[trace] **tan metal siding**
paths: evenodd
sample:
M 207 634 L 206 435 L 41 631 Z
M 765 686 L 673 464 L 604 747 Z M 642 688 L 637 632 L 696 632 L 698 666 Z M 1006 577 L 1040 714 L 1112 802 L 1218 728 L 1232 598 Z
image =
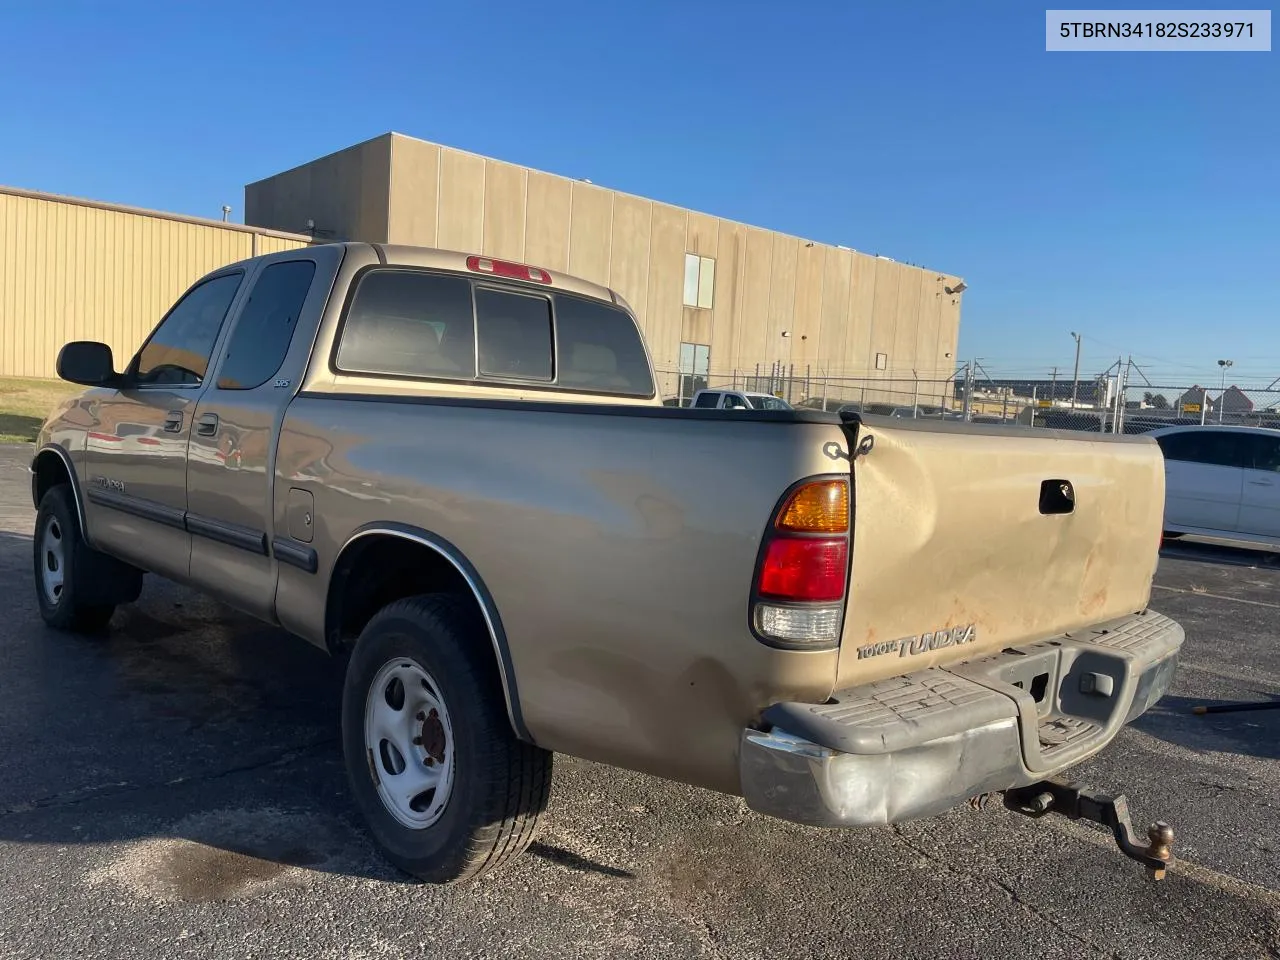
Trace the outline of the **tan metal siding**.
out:
M 102 340 L 111 346 L 121 367 L 130 358 L 164 312 L 190 284 L 209 271 L 251 255 L 255 234 L 243 230 L 167 219 L 73 203 L 0 193 L 0 376 L 54 377 L 56 355 L 63 344 L 74 339 Z M 304 246 L 304 241 L 259 235 L 260 252 Z
M 524 260 L 524 225 L 526 201 L 526 173 L 523 168 L 496 161 L 485 161 L 485 179 L 482 254 L 519 261 Z
M 824 249 L 812 244 L 804 244 L 798 250 L 796 289 L 790 342 L 785 348 L 785 354 L 790 362 L 795 364 L 796 375 L 802 375 L 804 365 L 811 362 L 818 357 L 818 341 L 821 329 L 821 303 L 824 269 Z
M 670 369 L 678 364 L 681 329 L 686 213 L 675 207 L 654 203 L 652 213 L 647 309 L 642 321 L 642 326 L 656 365 Z
M 530 170 L 526 187 L 527 202 L 525 224 L 525 257 L 529 263 L 549 269 L 568 272 L 571 216 L 571 183 L 566 179 Z
M 736 321 L 738 341 L 737 356 L 738 365 L 753 370 L 756 364 L 762 364 L 767 368 L 772 360 L 776 359 L 776 352 L 766 348 L 766 342 L 771 349 L 775 338 L 769 336 L 771 330 L 770 313 L 770 295 L 773 279 L 774 234 L 761 229 L 748 227 L 746 231 L 745 248 L 742 270 L 744 277 L 742 286 L 741 315 Z
M 898 275 L 898 291 L 897 310 L 893 320 L 894 338 L 890 356 L 890 372 L 895 379 L 910 379 L 914 368 L 919 365 L 915 355 L 916 339 L 920 301 L 920 291 L 921 271 L 901 264 L 895 264 L 895 271 Z
M 648 282 L 650 267 L 651 214 L 652 203 L 631 197 L 617 196 L 614 203 L 611 237 L 609 286 L 621 295 L 639 316 L 645 316 L 648 303 Z
M 868 358 L 868 375 L 888 377 L 898 360 L 894 355 L 895 325 L 897 313 L 899 273 L 895 263 L 879 258 L 875 263 L 875 282 L 871 314 L 871 346 Z M 876 356 L 879 352 L 886 356 L 886 370 L 877 370 L 875 366 Z
M 736 326 L 742 287 L 742 268 L 745 255 L 745 228 L 728 221 L 717 220 L 717 259 L 712 313 L 713 317 L 711 339 L 712 350 L 711 364 L 714 373 L 731 375 L 739 362 Z
M 306 246 L 305 242 L 267 235 L 259 235 L 256 240 L 256 254 L 261 255 L 295 249 Z
M 384 135 L 247 186 L 245 190 L 246 223 L 275 230 L 298 232 L 305 230 L 308 219 L 313 220 L 320 239 L 331 240 L 365 239 L 386 241 L 389 223 L 392 136 Z
M 831 365 L 836 375 L 865 377 L 874 372 L 874 357 L 872 352 L 874 319 L 874 304 L 878 260 L 864 256 L 855 256 L 852 266 L 851 279 L 850 313 L 845 335 L 845 351 L 832 359 Z
M 613 192 L 580 182 L 572 183 L 572 200 L 569 255 L 569 273 L 598 284 L 607 285 L 609 276 L 613 197 Z
M 390 182 L 390 209 L 395 211 L 388 224 L 387 241 L 393 243 L 435 247 L 437 243 L 437 229 L 441 151 L 437 145 L 402 137 L 393 137 L 392 142 L 392 164 Z
M 345 237 L 482 252 L 566 272 L 618 289 L 636 311 L 658 367 L 675 369 L 681 340 L 709 343 L 712 377 L 790 362 L 798 374 L 875 378 L 946 377 L 952 372 L 959 327 L 959 298 L 938 292 L 959 279 L 845 249 L 788 236 L 392 133 L 246 188 L 255 200 L 246 210 L 271 212 L 279 225 L 297 228 L 302 209 L 319 202 Z M 682 306 L 685 252 L 716 259 L 713 307 L 708 310 Z M 886 354 L 887 369 L 875 369 L 875 353 Z
M 785 364 L 788 359 L 788 349 L 785 338 L 780 337 L 783 331 L 791 332 L 794 327 L 794 318 L 798 255 L 801 244 L 797 238 L 776 234 L 773 237 L 772 275 L 770 280 L 769 323 L 764 333 L 764 350 L 760 360 L 768 362 L 777 361 Z
M 483 235 L 485 162 L 482 158 L 448 149 L 442 152 L 439 201 L 438 246 L 444 249 L 466 252 L 478 252 L 482 247 Z
M 836 248 L 827 248 L 825 254 L 820 325 L 817 343 L 815 373 L 824 375 L 835 372 L 830 368 L 843 361 L 850 351 L 847 335 L 851 332 L 848 320 L 851 308 L 851 279 L 854 257 L 853 252 Z

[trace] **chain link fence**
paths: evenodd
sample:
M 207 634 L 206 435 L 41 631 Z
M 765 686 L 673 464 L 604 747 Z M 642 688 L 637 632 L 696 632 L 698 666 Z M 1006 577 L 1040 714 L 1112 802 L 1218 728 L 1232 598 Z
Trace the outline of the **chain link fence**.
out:
M 960 415 L 953 380 L 895 376 L 871 378 L 833 375 L 814 365 L 784 367 L 779 364 L 763 364 L 747 369 L 713 370 L 701 375 L 682 373 L 672 368 L 658 368 L 657 373 L 660 392 L 665 404 L 687 407 L 699 390 L 730 390 L 771 395 L 783 399 L 795 407 L 833 411 L 845 408 L 884 415 L 927 416 Z
M 688 406 L 698 390 L 731 390 L 774 395 L 796 407 L 831 411 L 847 410 L 898 417 L 932 418 L 1094 432 L 1135 434 L 1170 425 L 1219 424 L 1280 428 L 1280 389 L 1224 384 L 1215 389 L 1193 384 L 1151 384 L 1122 364 L 1084 381 L 1010 379 L 965 366 L 947 379 L 892 375 L 865 377 L 833 375 L 820 364 L 784 365 L 776 362 L 729 370 L 710 370 L 704 374 L 683 373 L 673 368 L 658 368 L 659 389 L 666 405 Z

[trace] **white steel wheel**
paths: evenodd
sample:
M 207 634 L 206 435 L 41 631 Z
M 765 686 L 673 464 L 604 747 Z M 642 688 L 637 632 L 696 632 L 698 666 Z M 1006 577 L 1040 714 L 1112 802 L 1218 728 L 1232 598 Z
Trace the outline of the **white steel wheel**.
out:
M 67 547 L 63 527 L 57 515 L 49 515 L 41 527 L 39 545 L 40 586 L 46 601 L 51 607 L 56 607 L 62 599 L 64 587 Z
M 388 813 L 407 829 L 422 830 L 439 820 L 449 801 L 455 770 L 455 740 L 450 718 L 436 682 L 417 661 L 399 656 L 385 663 L 377 672 L 367 691 L 364 721 L 364 737 L 369 766 L 379 796 Z

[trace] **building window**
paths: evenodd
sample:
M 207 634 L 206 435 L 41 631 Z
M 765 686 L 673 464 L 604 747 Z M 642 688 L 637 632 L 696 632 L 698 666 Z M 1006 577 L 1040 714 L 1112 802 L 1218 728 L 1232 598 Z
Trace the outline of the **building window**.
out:
M 685 269 L 683 303 L 688 307 L 710 309 L 713 305 L 715 262 L 713 258 L 703 257 L 693 254 L 685 254 Z
M 679 367 L 680 374 L 679 397 L 681 405 L 686 405 L 698 391 L 707 387 L 709 367 L 709 345 L 681 343 Z
M 875 355 L 875 368 L 878 370 L 883 370 L 887 369 L 887 354 L 878 352 Z

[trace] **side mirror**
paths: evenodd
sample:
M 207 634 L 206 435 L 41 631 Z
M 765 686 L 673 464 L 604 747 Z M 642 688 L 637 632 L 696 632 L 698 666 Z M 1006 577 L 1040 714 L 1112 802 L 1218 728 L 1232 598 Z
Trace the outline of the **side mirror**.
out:
M 119 379 L 114 367 L 113 355 L 110 347 L 104 343 L 89 341 L 74 341 L 66 344 L 60 350 L 56 363 L 56 372 L 61 379 L 74 383 L 90 386 L 107 386 Z

